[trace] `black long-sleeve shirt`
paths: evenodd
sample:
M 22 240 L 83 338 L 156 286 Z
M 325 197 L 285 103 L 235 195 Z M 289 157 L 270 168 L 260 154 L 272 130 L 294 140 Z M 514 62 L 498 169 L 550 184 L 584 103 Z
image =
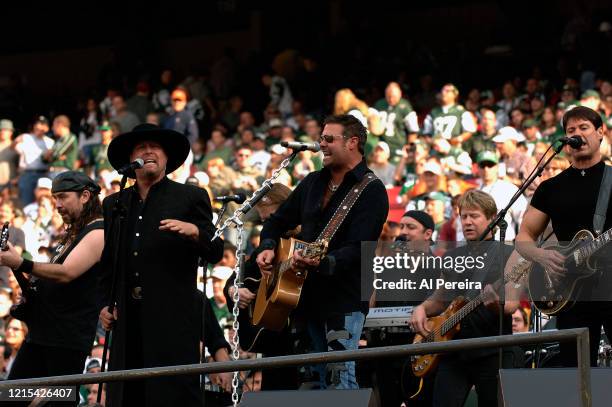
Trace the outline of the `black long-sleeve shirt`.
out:
M 364 312 L 368 309 L 362 301 L 368 298 L 371 293 L 361 293 L 361 241 L 377 241 L 388 214 L 389 204 L 385 187 L 380 180 L 375 180 L 368 185 L 351 209 L 329 244 L 327 255 L 322 260 L 318 271 L 309 273 L 301 297 L 299 307 L 311 316 L 325 317 L 331 313 L 346 313 L 360 310 Z M 274 248 L 279 238 L 287 231 L 301 224 L 301 231 L 296 238 L 312 243 L 328 224 L 339 205 L 350 190 L 370 171 L 364 160 L 346 174 L 339 188 L 331 197 L 326 207 L 322 207 L 324 194 L 331 177 L 330 171 L 326 168 L 308 175 L 296 188 L 288 198 L 265 223 L 261 234 L 262 248 Z

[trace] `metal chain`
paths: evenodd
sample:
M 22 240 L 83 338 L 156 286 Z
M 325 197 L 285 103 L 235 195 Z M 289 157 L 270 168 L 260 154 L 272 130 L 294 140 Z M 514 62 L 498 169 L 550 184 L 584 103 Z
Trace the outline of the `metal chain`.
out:
M 232 352 L 232 360 L 238 360 L 240 355 L 239 348 L 239 323 L 238 318 L 240 309 L 239 308 L 239 304 L 240 298 L 239 289 L 242 284 L 240 270 L 241 262 L 243 255 L 243 226 L 241 222 L 237 227 L 238 236 L 237 241 L 236 259 L 237 259 L 234 269 L 234 285 L 233 283 L 234 292 L 232 298 L 234 303 L 232 311 L 233 317 L 233 336 L 229 338 Z M 239 380 L 239 372 L 237 371 L 233 373 L 232 386 L 232 399 L 234 407 L 238 407 L 239 396 L 238 392 Z
M 243 222 L 239 219 L 244 213 L 245 208 L 248 203 L 250 206 L 250 200 L 247 200 L 244 204 L 234 211 L 234 214 L 230 217 L 228 217 L 220 228 L 218 228 L 215 234 L 211 240 L 213 240 L 220 237 L 224 230 L 233 224 L 237 226 L 241 226 Z M 262 184 L 252 195 L 253 196 L 257 195 L 260 191 L 267 187 L 271 186 L 272 182 L 279 176 L 281 171 L 289 165 L 291 161 L 291 157 L 287 157 L 282 161 L 280 166 L 273 171 L 269 179 L 265 180 Z

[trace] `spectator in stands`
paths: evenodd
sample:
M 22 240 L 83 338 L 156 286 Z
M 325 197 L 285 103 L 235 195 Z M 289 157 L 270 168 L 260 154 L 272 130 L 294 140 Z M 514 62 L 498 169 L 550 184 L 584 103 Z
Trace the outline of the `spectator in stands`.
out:
M 55 141 L 52 149 L 47 151 L 43 154 L 43 160 L 49 163 L 49 176 L 51 179 L 63 172 L 77 168 L 78 150 L 78 142 L 76 136 L 71 133 L 69 118 L 65 115 L 58 115 L 53 121 L 52 129 Z
M 451 84 L 446 84 L 441 88 L 440 106 L 434 108 L 426 117 L 423 127 L 422 134 L 429 137 L 440 136 L 447 139 L 454 145 L 460 145 L 469 139 L 476 130 L 476 124 L 471 113 L 465 110 L 463 106 L 458 103 L 459 92 L 455 85 Z
M 271 157 L 271 155 L 266 149 L 266 136 L 262 133 L 255 133 L 252 142 L 249 144 L 252 150 L 251 163 L 253 167 L 263 174 L 267 168 Z
M 499 210 L 504 209 L 518 188 L 508 181 L 500 179 L 499 174 L 499 160 L 497 154 L 492 151 L 485 151 L 480 153 L 476 160 L 479 167 L 480 183 L 479 189 L 487 193 L 492 196 Z M 505 219 L 508 225 L 506 233 L 506 241 L 513 241 L 517 232 L 524 213 L 527 207 L 527 201 L 523 195 L 520 195 L 507 213 Z M 498 230 L 494 238 L 499 239 L 499 232 Z
M 4 119 L 0 121 L 0 192 L 2 192 L 5 197 L 8 197 L 9 188 L 11 181 L 15 180 L 17 176 L 17 170 L 19 161 L 19 157 L 13 146 L 13 135 L 14 131 L 13 122 L 10 120 Z
M 111 116 L 111 120 L 118 123 L 120 127 L 121 133 L 125 133 L 129 132 L 136 126 L 140 123 L 138 116 L 129 110 L 123 96 L 118 95 L 112 98 L 112 104 L 115 112 L 114 116 Z
M 292 172 L 293 183 L 296 185 L 310 173 L 316 170 L 316 166 L 312 159 L 314 154 L 312 151 L 307 150 L 301 151 L 298 155 L 298 160 L 294 166 Z
M 522 123 L 525 119 L 525 114 L 522 109 L 518 108 L 520 107 L 516 107 L 511 110 L 510 115 L 510 120 L 508 124 L 508 126 L 512 127 L 518 131 L 522 130 Z
M 15 318 L 10 317 L 7 322 L 5 331 L 6 333 L 5 342 L 10 346 L 11 350 L 11 354 L 6 363 L 6 374 L 9 374 L 13 363 L 18 352 L 24 342 L 28 332 L 28 329 L 25 323 Z
M 601 104 L 601 99 L 599 93 L 595 90 L 586 90 L 581 96 L 580 101 L 580 105 L 588 107 L 594 111 L 599 112 Z
M 234 153 L 234 162 L 233 169 L 236 175 L 236 177 L 232 185 L 232 189 L 237 193 L 241 192 L 249 195 L 258 188 L 259 184 L 258 179 L 262 175 L 256 168 L 251 165 L 250 161 L 252 154 L 252 150 L 247 146 L 239 146 Z
M 384 136 L 384 140 L 389 145 L 390 153 L 390 158 L 395 164 L 399 159 L 399 152 L 406 143 L 409 134 L 418 134 L 419 128 L 417 115 L 409 101 L 403 97 L 401 88 L 397 82 L 390 82 L 385 89 L 385 98 L 378 101 L 374 106 L 381 118 L 381 122 L 385 129 Z
M 220 129 L 212 129 L 210 140 L 206 144 L 206 155 L 204 161 L 209 160 L 213 158 L 221 158 L 224 162 L 228 163 L 231 159 L 233 152 L 231 145 L 231 140 L 228 140 L 224 131 Z
M 171 69 L 164 69 L 160 75 L 160 82 L 156 92 L 153 96 L 153 104 L 156 112 L 161 114 L 164 116 L 170 113 L 172 108 L 171 105 L 171 92 L 173 88 L 174 81 L 174 77 L 173 73 Z
M 33 261 L 44 262 L 48 262 L 50 258 L 49 248 L 53 246 L 54 240 L 58 235 L 63 223 L 61 217 L 55 211 L 55 205 L 53 199 L 47 195 L 42 195 L 37 199 L 38 206 L 38 210 L 35 218 L 28 218 L 25 222 L 22 228 L 25 235 L 25 250 L 30 253 Z
M 391 188 L 394 184 L 394 180 L 396 168 L 389 161 L 391 154 L 389 145 L 384 141 L 379 141 L 370 156 L 368 166 L 373 172 L 383 183 L 387 188 Z
M 79 123 L 78 136 L 78 143 L 79 151 L 81 151 L 85 157 L 89 157 L 91 145 L 92 146 L 100 142 L 100 135 L 98 129 L 98 127 L 102 120 L 102 114 L 94 98 L 88 98 L 85 105 L 85 111 Z
M 191 112 L 186 108 L 188 100 L 188 95 L 186 89 L 182 88 L 177 88 L 172 91 L 171 98 L 171 113 L 163 122 L 163 128 L 174 130 L 185 135 L 192 145 L 199 137 L 199 131 L 196 120 Z
M 466 142 L 463 146 L 464 150 L 469 153 L 472 160 L 475 160 L 478 154 L 482 151 L 495 149 L 495 144 L 492 140 L 497 133 L 497 117 L 495 112 L 490 109 L 486 108 L 481 110 L 481 115 L 479 131 L 474 134 L 471 139 Z
M 127 109 L 138 117 L 139 122 L 145 122 L 146 120 L 147 114 L 154 111 L 154 107 L 150 97 L 150 89 L 149 84 L 145 81 L 139 81 L 136 86 L 136 93 L 126 101 Z
M 277 107 L 284 119 L 292 113 L 292 106 L 293 98 L 287 81 L 282 77 L 270 71 L 263 74 L 262 77 L 262 83 L 268 90 L 271 104 Z
M 13 222 L 15 215 L 13 204 L 9 201 L 0 204 L 0 224 L 9 223 L 9 241 L 15 248 L 20 255 L 22 254 L 25 248 L 25 236 L 23 231 L 13 225 Z M 0 266 L 0 287 L 8 286 L 10 270 L 7 266 Z
M 506 176 L 512 181 L 520 179 L 520 169 L 532 159 L 525 152 L 518 149 L 518 143 L 525 141 L 525 137 L 509 125 L 500 129 L 497 136 L 492 139 L 496 144 L 497 150 L 504 168 L 501 170 L 506 172 L 501 176 Z
M 5 380 L 6 376 L 6 371 L 5 369 L 7 360 L 7 356 L 10 355 L 10 348 L 4 340 L 0 341 L 0 380 Z
M 520 333 L 529 332 L 529 318 L 526 311 L 523 307 L 519 307 L 512 315 L 512 333 Z
M 275 144 L 270 148 L 271 156 L 270 161 L 269 161 L 265 176 L 266 179 L 271 177 L 274 170 L 279 169 L 282 162 L 288 155 L 287 149 L 279 144 Z M 278 176 L 273 182 L 276 183 L 280 183 L 290 188 L 291 188 L 292 184 L 292 180 L 291 176 L 286 168 L 283 168 L 280 172 Z M 261 182 L 258 179 L 257 182 Z
M 35 201 L 27 205 L 23 208 L 23 212 L 26 217 L 34 218 L 37 216 L 38 208 L 38 200 L 40 196 L 45 195 L 51 198 L 52 179 L 44 177 L 39 179 L 34 190 L 34 195 Z
M 227 195 L 232 192 L 232 188 L 237 176 L 233 169 L 230 167 L 225 165 L 225 162 L 220 158 L 212 158 L 208 163 L 206 172 L 210 179 L 209 185 L 214 195 L 217 196 Z
M 209 299 L 211 305 L 216 319 L 222 328 L 233 318 L 232 314 L 228 308 L 226 300 L 223 291 L 227 280 L 232 275 L 233 269 L 227 266 L 222 266 L 218 265 L 213 268 L 211 275 L 213 292 L 213 297 Z
M 101 142 L 91 148 L 91 157 L 90 155 L 88 162 L 92 165 L 94 173 L 96 177 L 102 177 L 106 179 L 105 175 L 113 171 L 113 169 L 108 160 L 107 154 L 108 146 L 115 135 L 113 128 L 108 121 L 103 121 L 98 129 L 101 134 Z
M 15 141 L 15 148 L 20 157 L 19 165 L 21 172 L 19 179 L 19 196 L 22 204 L 26 205 L 34 201 L 34 189 L 39 178 L 46 177 L 49 169 L 48 164 L 42 161 L 42 155 L 52 148 L 54 141 L 46 135 L 49 130 L 49 121 L 43 116 L 39 116 L 33 124 L 32 132 L 20 135 Z

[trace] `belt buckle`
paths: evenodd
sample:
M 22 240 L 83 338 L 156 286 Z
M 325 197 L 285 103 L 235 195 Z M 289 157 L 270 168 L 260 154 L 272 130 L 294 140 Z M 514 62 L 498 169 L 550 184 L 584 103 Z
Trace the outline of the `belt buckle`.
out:
M 142 291 L 142 287 L 138 286 L 131 289 L 131 296 L 133 299 L 140 300 L 143 298 Z

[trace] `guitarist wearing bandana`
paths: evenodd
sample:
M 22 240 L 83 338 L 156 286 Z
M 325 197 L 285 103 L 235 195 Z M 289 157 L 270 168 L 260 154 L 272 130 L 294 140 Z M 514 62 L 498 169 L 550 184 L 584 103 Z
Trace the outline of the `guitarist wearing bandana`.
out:
M 50 263 L 33 262 L 22 258 L 11 243 L 7 251 L 0 251 L 0 265 L 10 267 L 20 283 L 26 299 L 12 313 L 28 325 L 29 333 L 12 366 L 7 380 L 81 373 L 94 339 L 98 316 L 100 298 L 96 296 L 104 239 L 101 204 L 98 197 L 101 188 L 82 172 L 68 171 L 59 175 L 54 179 L 51 192 L 56 200 L 59 213 L 67 226 L 65 234 Z
M 297 238 L 308 243 L 326 241 L 326 254 L 322 257 L 313 258 L 306 255 L 306 251 L 296 250 L 290 260 L 290 267 L 296 275 L 306 276 L 300 299 L 294 314 L 305 321 L 312 344 L 313 351 L 320 352 L 331 350 L 356 350 L 367 311 L 367 302 L 362 302 L 362 298 L 369 298 L 370 293 L 361 293 L 361 241 L 377 241 L 388 213 L 388 197 L 383 183 L 374 176 L 367 166 L 363 155 L 367 134 L 365 127 L 351 115 L 339 115 L 327 118 L 319 141 L 323 155 L 324 169 L 311 173 L 302 180 L 288 198 L 264 224 L 261 234 L 261 251 L 256 260 L 264 279 L 275 272 L 275 251 L 283 234 L 301 224 L 301 230 Z M 320 387 L 325 388 L 330 385 L 339 389 L 358 388 L 354 361 L 326 366 L 316 366 L 314 370 L 318 374 Z M 353 204 L 347 202 L 351 197 L 356 198 Z
M 459 210 L 463 232 L 467 241 L 465 245 L 445 253 L 445 257 L 485 259 L 482 267 L 474 266 L 462 270 L 444 269 L 441 278 L 447 283 L 464 281 L 479 282 L 481 288 L 448 290 L 444 286 L 436 289 L 430 297 L 414 309 L 410 324 L 412 329 L 424 338 L 420 342 L 447 340 L 454 335 L 454 339 L 463 339 L 499 335 L 499 284 L 501 280 L 500 257 L 505 266 L 513 247 L 495 242 L 491 233 L 483 243 L 477 241 L 497 212 L 495 202 L 491 196 L 484 192 L 476 190 L 469 190 L 459 199 Z M 475 386 L 478 397 L 479 405 L 490 406 L 497 405 L 497 377 L 499 366 L 498 353 L 497 349 L 477 349 L 469 351 L 444 355 L 440 359 L 434 383 L 433 406 L 456 407 L 463 406 L 470 389 Z M 514 283 L 508 282 L 505 286 L 505 297 L 502 326 L 503 334 L 511 334 L 511 314 L 518 308 L 520 291 Z M 508 349 L 503 350 L 503 367 L 511 367 L 519 363 L 513 360 L 514 354 Z M 444 324 L 436 326 L 433 318 L 439 315 L 444 318 L 448 316 L 445 322 L 456 320 L 447 331 L 443 331 Z M 413 362 L 413 372 L 418 376 L 425 370 L 434 369 L 430 362 L 416 368 Z M 458 305 L 457 309 L 452 308 L 459 300 L 460 296 L 472 301 Z M 447 336 L 443 339 L 438 339 L 440 335 Z M 451 299 L 456 299 L 449 305 Z
M 605 132 L 600 114 L 589 108 L 582 106 L 569 110 L 562 118 L 566 136 L 579 138 L 583 144 L 577 148 L 564 147 L 572 166 L 556 176 L 541 183 L 535 192 L 523 219 L 517 239 L 517 250 L 526 258 L 545 270 L 545 275 L 554 283 L 577 274 L 586 267 L 576 267 L 575 253 L 562 253 L 556 250 L 547 250 L 537 247 L 535 243 L 550 221 L 559 242 L 570 242 L 578 232 L 583 236 L 594 232 L 594 238 L 603 242 L 597 249 L 602 248 L 595 254 L 589 252 L 586 261 L 593 271 L 593 275 L 578 282 L 576 291 L 568 299 L 573 304 L 564 308 L 557 316 L 557 328 L 562 329 L 588 326 L 590 337 L 591 364 L 595 367 L 602 324 L 608 336 L 612 335 L 612 303 L 609 298 L 612 281 L 610 262 L 610 246 L 605 244 L 610 238 L 610 229 L 612 225 L 612 206 L 609 199 L 600 194 L 610 190 L 610 184 L 605 185 L 604 178 L 609 180 L 610 170 L 603 162 L 600 148 Z M 567 367 L 577 366 L 574 344 L 560 343 L 560 355 L 562 364 Z M 534 301 L 542 300 L 542 296 L 533 294 L 531 281 L 534 271 L 530 276 L 530 291 Z

